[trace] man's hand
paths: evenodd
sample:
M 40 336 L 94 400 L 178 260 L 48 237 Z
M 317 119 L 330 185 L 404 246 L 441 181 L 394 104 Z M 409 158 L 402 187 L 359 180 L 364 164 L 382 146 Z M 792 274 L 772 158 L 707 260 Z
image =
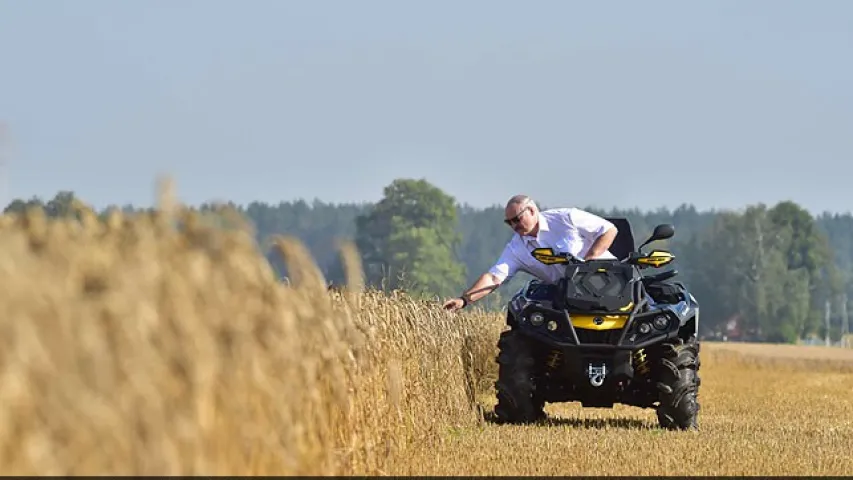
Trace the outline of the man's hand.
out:
M 444 303 L 443 307 L 445 310 L 454 311 L 461 309 L 465 306 L 465 301 L 461 298 L 453 298 Z

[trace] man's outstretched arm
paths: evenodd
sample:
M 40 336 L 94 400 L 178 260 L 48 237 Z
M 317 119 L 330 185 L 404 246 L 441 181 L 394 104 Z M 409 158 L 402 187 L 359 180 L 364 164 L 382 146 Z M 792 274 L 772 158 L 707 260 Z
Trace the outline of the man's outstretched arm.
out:
M 486 296 L 496 290 L 500 285 L 517 272 L 520 266 L 511 250 L 509 245 L 507 245 L 495 265 L 477 279 L 474 284 L 459 297 L 445 302 L 444 308 L 448 310 L 457 310 Z
M 444 304 L 444 308 L 450 310 L 455 310 L 463 307 L 468 304 L 476 301 L 486 296 L 499 287 L 502 282 L 498 277 L 491 273 L 487 272 L 480 276 L 475 283 L 458 298 L 449 300 Z

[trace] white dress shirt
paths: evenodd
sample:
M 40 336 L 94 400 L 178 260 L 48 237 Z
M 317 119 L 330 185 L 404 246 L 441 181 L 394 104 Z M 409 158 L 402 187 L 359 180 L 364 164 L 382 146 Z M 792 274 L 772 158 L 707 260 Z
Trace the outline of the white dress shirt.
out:
M 497 262 L 489 269 L 489 273 L 495 275 L 502 283 L 513 277 L 518 271 L 523 271 L 547 283 L 555 283 L 564 275 L 566 265 L 545 265 L 534 258 L 530 252 L 535 248 L 550 247 L 556 252 L 568 252 L 583 260 L 596 239 L 614 225 L 605 219 L 577 208 L 560 208 L 540 211 L 539 216 L 539 231 L 536 237 L 524 236 L 515 233 L 504 249 Z M 598 258 L 607 259 L 617 258 L 608 250 Z

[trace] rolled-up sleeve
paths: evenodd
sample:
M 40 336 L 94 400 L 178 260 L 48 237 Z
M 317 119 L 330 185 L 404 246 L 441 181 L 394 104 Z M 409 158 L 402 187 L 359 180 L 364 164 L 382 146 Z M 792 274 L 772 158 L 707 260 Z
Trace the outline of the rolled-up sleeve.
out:
M 570 223 L 574 225 L 582 235 L 590 239 L 595 239 L 610 229 L 616 227 L 613 223 L 599 216 L 577 208 L 570 208 L 566 210 Z
M 497 262 L 487 271 L 496 277 L 502 283 L 511 278 L 518 272 L 520 265 L 509 244 L 505 247 Z

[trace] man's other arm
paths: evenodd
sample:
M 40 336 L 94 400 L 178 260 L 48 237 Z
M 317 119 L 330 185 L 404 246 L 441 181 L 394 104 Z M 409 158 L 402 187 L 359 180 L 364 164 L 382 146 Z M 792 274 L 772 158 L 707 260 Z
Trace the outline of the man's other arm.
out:
M 576 226 L 584 237 L 595 239 L 586 254 L 584 259 L 594 259 L 599 257 L 605 253 L 613 243 L 618 232 L 618 230 L 613 223 L 597 215 L 575 208 L 569 210 L 570 221 Z

